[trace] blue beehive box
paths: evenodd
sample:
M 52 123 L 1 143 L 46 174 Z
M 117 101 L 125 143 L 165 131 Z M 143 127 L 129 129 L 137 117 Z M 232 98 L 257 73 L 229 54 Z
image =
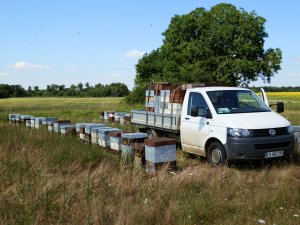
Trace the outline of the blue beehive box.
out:
M 155 139 L 149 139 L 145 140 L 145 160 L 151 162 L 156 163 L 160 163 L 171 162 L 176 161 L 176 140 L 174 139 L 162 138 L 159 138 Z
M 106 125 L 102 124 L 98 123 L 100 124 L 96 123 L 94 124 L 85 124 L 84 126 L 86 135 L 87 134 L 91 134 L 91 129 L 94 128 L 100 128 L 105 126 Z
M 48 130 L 48 131 L 53 132 L 54 132 L 54 123 L 57 121 L 49 121 L 47 122 Z
M 64 135 L 72 135 L 76 133 L 76 125 L 63 125 L 61 126 L 60 127 L 60 133 Z
M 119 122 L 121 117 L 124 117 L 126 114 L 126 112 L 115 112 L 115 121 Z
M 60 133 L 61 130 L 61 126 L 68 125 L 70 125 L 70 122 L 57 122 L 59 121 L 53 123 L 53 129 L 55 133 Z
M 100 143 L 98 141 L 98 134 L 100 129 L 109 129 L 112 127 L 97 127 L 95 128 L 91 128 L 91 142 L 92 144 L 96 144 Z
M 18 121 L 21 115 L 19 114 L 9 114 L 9 117 L 8 117 L 10 121 Z
M 148 138 L 148 134 L 146 133 L 122 133 L 121 138 L 121 143 L 122 141 L 121 148 L 121 153 L 122 157 L 128 158 L 126 157 L 132 157 L 133 159 L 134 153 L 134 149 L 133 147 L 134 143 L 139 142 L 144 142 L 145 139 Z
M 99 129 L 98 132 L 98 141 L 100 146 L 105 147 L 110 147 L 110 138 L 109 133 L 112 132 L 121 132 L 121 129 L 115 128 L 108 128 L 106 129 Z
M 42 120 L 46 117 L 35 117 L 35 120 L 34 125 L 36 129 L 39 129 L 41 126 L 42 124 Z
M 56 122 L 57 120 L 57 118 L 55 117 L 44 117 L 42 120 L 42 124 L 45 125 L 47 125 L 48 122 Z

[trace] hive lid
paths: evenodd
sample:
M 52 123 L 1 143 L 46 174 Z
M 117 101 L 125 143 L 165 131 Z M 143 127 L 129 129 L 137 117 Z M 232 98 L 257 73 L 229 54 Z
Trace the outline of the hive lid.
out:
M 76 128 L 76 125 L 64 125 L 60 126 L 61 129 L 72 128 Z
M 121 137 L 123 138 L 132 139 L 143 139 L 148 138 L 148 134 L 146 133 L 122 133 Z
M 105 129 L 99 129 L 98 132 L 101 133 L 105 133 L 113 131 L 116 132 L 121 132 L 121 129 L 115 128 L 109 128 Z
M 147 138 L 144 142 L 146 146 L 153 147 L 157 147 L 167 145 L 174 145 L 178 142 L 174 139 L 173 139 L 162 137 L 163 138 L 148 139 Z
M 61 124 L 66 123 L 70 123 L 72 121 L 68 120 L 59 120 L 53 123 Z
M 30 119 L 34 116 L 28 115 L 21 115 L 20 118 L 23 119 Z
M 90 129 L 90 128 L 99 127 L 104 127 L 105 125 L 104 124 L 96 123 L 92 123 L 90 124 L 85 124 L 85 126 L 83 127 Z
M 95 132 L 99 133 L 100 130 L 111 129 L 111 127 L 93 127 L 92 129 L 91 127 L 91 132 L 95 133 Z

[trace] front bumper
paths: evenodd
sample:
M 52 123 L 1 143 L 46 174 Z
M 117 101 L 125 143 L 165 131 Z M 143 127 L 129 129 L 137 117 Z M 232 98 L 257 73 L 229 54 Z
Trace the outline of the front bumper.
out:
M 289 156 L 294 148 L 294 138 L 293 134 L 289 134 L 285 135 L 282 135 L 274 137 L 266 136 L 268 137 L 253 137 L 247 138 L 233 137 L 227 136 L 227 143 L 224 145 L 227 157 L 228 160 L 241 159 L 265 159 L 265 153 L 269 152 L 282 151 L 284 152 L 284 156 Z

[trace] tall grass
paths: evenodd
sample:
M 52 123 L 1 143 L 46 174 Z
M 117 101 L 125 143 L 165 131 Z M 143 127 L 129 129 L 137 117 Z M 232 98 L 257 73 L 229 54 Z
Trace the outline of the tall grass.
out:
M 9 99 L 5 101 L 0 100 L 0 119 L 1 123 L 0 132 L 0 224 L 149 224 L 259 224 L 259 220 L 263 220 L 268 224 L 300 224 L 300 167 L 298 161 L 286 162 L 243 163 L 217 168 L 211 168 L 205 161 L 188 157 L 179 151 L 177 157 L 178 170 L 174 173 L 163 170 L 154 175 L 148 175 L 141 171 L 122 166 L 119 162 L 119 157 L 98 146 L 93 146 L 80 141 L 74 137 L 50 134 L 44 129 L 39 130 L 8 124 L 6 118 L 8 113 L 14 112 L 68 118 L 73 117 L 74 121 L 97 121 L 98 111 L 109 110 L 127 111 L 129 107 L 125 105 L 118 99 L 112 99 L 108 101 L 100 99 L 91 99 L 89 103 L 83 103 L 76 99 L 53 99 L 44 104 L 35 102 L 35 99 L 14 99 L 10 105 Z M 22 100 L 29 101 L 24 104 Z M 135 129 L 128 126 L 127 129 Z

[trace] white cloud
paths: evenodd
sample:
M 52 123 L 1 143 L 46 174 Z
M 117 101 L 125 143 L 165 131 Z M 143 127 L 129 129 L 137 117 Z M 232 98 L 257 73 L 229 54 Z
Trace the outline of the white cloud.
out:
M 290 73 L 289 76 L 294 77 L 299 77 L 300 79 L 300 72 L 296 72 L 294 73 Z
M 22 61 L 21 61 L 16 63 L 13 65 L 13 69 L 14 68 L 18 70 L 41 70 L 48 69 L 51 67 L 43 65 L 32 64 Z
M 136 50 L 131 50 L 129 51 L 124 54 L 126 58 L 141 58 L 144 54 L 144 52 Z

